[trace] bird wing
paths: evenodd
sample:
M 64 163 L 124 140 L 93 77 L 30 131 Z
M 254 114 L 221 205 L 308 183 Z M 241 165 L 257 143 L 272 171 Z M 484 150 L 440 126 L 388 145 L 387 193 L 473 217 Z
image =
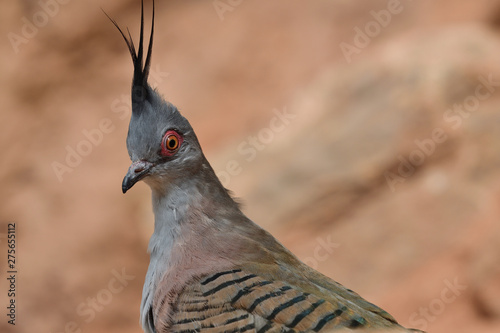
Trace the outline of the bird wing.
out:
M 299 283 L 293 284 L 276 279 L 276 272 L 269 272 L 266 268 L 273 269 L 273 267 L 260 267 L 261 275 L 251 265 L 241 268 L 217 272 L 194 281 L 185 287 L 174 304 L 171 319 L 170 332 L 259 332 L 322 332 L 339 329 L 368 328 L 401 328 L 390 316 L 386 318 L 376 311 L 366 310 L 355 301 L 334 293 L 327 297 L 322 297 L 322 286 L 311 287 L 306 291 Z M 384 313 L 384 311 L 363 300 L 363 301 Z M 316 285 L 310 281 L 306 286 Z

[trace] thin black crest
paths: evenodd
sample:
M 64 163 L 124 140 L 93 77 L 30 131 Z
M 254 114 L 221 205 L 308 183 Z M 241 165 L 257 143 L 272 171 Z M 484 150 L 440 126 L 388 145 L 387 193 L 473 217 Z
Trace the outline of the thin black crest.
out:
M 133 61 L 134 69 L 132 92 L 133 103 L 140 102 L 145 98 L 147 98 L 147 91 L 148 84 L 147 82 L 150 69 L 153 41 L 154 28 L 155 6 L 155 2 L 153 1 L 153 8 L 151 32 L 147 54 L 144 66 L 143 67 L 144 35 L 144 9 L 143 0 L 141 0 L 141 17 L 140 38 L 138 51 L 137 53 L 129 30 L 127 29 L 128 39 L 115 20 L 110 17 L 106 12 L 103 12 L 119 31 L 127 45 Z

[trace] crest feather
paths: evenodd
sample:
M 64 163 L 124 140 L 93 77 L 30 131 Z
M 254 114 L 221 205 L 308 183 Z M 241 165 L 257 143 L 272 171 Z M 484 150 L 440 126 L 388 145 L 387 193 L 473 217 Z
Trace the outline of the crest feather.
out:
M 134 68 L 134 72 L 132 86 L 132 103 L 139 103 L 148 98 L 148 89 L 149 87 L 147 82 L 150 69 L 153 42 L 154 28 L 155 4 L 153 0 L 153 4 L 152 23 L 150 37 L 146 59 L 143 66 L 144 40 L 144 8 L 143 1 L 141 1 L 141 16 L 140 39 L 137 53 L 132 37 L 128 28 L 127 29 L 128 38 L 115 20 L 110 17 L 107 13 L 103 11 L 108 18 L 119 31 L 126 43 L 133 61 Z

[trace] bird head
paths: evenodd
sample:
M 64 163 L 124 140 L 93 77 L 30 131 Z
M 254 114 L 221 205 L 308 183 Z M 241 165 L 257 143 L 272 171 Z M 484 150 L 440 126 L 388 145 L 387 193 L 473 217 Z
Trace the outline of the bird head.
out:
M 153 15 L 151 33 L 145 62 L 143 65 L 144 41 L 143 35 L 144 25 L 144 9 L 141 1 L 141 23 L 140 40 L 137 52 L 129 32 L 127 37 L 114 20 L 107 16 L 120 32 L 128 47 L 133 61 L 134 71 L 132 86 L 132 113 L 127 138 L 127 149 L 132 162 L 122 184 L 123 194 L 139 181 L 143 180 L 152 187 L 163 187 L 171 181 L 191 176 L 193 172 L 201 166 L 203 159 L 203 155 L 199 143 L 193 130 L 187 119 L 182 116 L 175 106 L 164 100 L 160 94 L 148 84 L 148 75 L 150 69 L 154 27 L 154 0 L 153 2 Z

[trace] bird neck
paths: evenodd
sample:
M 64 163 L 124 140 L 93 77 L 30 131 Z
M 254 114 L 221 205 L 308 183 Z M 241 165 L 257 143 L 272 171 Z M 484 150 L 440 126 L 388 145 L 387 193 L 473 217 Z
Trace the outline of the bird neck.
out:
M 215 227 L 220 228 L 220 221 L 230 221 L 231 217 L 243 215 L 238 205 L 231 197 L 218 179 L 208 162 L 204 160 L 194 174 L 187 177 L 174 179 L 162 187 L 152 186 L 152 199 L 155 218 L 155 231 L 150 241 L 149 250 L 152 254 L 168 251 L 183 232 L 196 230 L 198 232 Z
M 153 303 L 156 292 L 161 280 L 165 279 L 161 291 L 174 297 L 181 287 L 194 276 L 200 276 L 212 270 L 215 264 L 228 267 L 232 265 L 231 257 L 239 253 L 240 241 L 231 241 L 236 236 L 234 225 L 243 221 L 247 221 L 237 204 L 229 195 L 216 176 L 209 164 L 205 161 L 188 177 L 174 179 L 163 185 L 148 183 L 152 190 L 152 199 L 155 218 L 155 229 L 149 243 L 150 263 L 144 285 L 141 309 L 143 325 L 147 325 L 148 312 Z

